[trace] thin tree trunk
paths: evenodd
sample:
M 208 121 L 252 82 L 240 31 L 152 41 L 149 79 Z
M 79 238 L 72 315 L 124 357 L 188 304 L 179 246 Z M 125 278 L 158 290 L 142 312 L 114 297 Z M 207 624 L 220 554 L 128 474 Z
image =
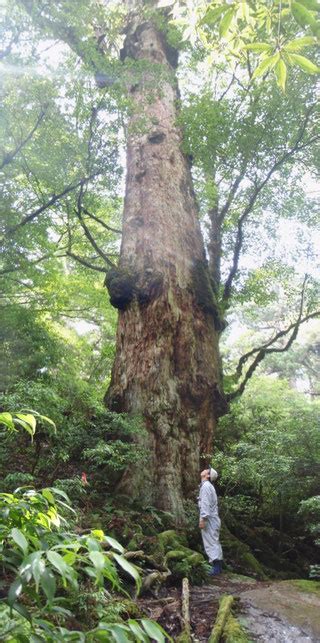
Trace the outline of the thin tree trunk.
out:
M 149 464 L 143 471 L 129 467 L 121 483 L 121 491 L 174 513 L 178 522 L 183 519 L 182 498 L 193 493 L 199 478 L 200 457 L 211 452 L 213 433 L 217 418 L 226 407 L 221 393 L 218 339 L 220 321 L 211 286 L 188 162 L 181 150 L 181 133 L 176 124 L 176 115 L 178 94 L 172 64 L 174 52 L 168 49 L 162 35 L 148 21 L 132 27 L 125 40 L 124 54 L 140 61 L 140 77 L 130 86 L 135 108 L 128 127 L 127 171 L 120 267 L 110 272 L 106 281 L 112 304 L 119 309 L 116 354 L 111 383 L 106 398 L 109 408 L 115 411 L 142 414 L 148 433 Z

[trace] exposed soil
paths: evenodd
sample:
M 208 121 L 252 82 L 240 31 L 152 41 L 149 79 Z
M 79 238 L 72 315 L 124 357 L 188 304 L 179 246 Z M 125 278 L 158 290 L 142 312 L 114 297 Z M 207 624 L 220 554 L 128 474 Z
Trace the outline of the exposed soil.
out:
M 307 591 L 294 581 L 270 582 L 262 582 L 248 577 L 232 574 L 224 574 L 211 580 L 207 584 L 200 587 L 190 587 L 190 619 L 194 643 L 207 643 L 218 610 L 219 600 L 223 594 L 231 594 L 237 597 L 235 611 L 250 640 L 266 643 L 320 643 L 320 591 Z M 140 606 L 147 615 L 160 623 L 175 641 L 181 631 L 181 591 L 177 588 L 162 588 L 158 598 L 144 598 L 139 599 Z

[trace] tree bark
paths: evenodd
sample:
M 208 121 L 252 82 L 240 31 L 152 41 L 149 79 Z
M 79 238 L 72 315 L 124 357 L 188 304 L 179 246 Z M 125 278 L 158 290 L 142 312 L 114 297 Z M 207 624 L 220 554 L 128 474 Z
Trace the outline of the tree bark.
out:
M 148 21 L 129 27 L 122 54 L 139 61 L 140 77 L 131 83 L 130 92 L 135 106 L 128 127 L 127 170 L 122 241 L 119 268 L 109 271 L 106 282 L 112 304 L 119 309 L 115 363 L 106 401 L 111 410 L 142 415 L 148 432 L 147 448 L 150 463 L 143 469 L 129 467 L 120 484 L 121 491 L 173 513 L 178 523 L 183 520 L 183 498 L 191 495 L 198 483 L 200 460 L 212 451 L 212 438 L 217 418 L 226 408 L 221 386 L 221 375 L 218 339 L 221 324 L 207 265 L 189 164 L 181 149 L 181 133 L 176 123 L 178 92 L 174 74 L 175 52 L 168 48 L 162 34 Z

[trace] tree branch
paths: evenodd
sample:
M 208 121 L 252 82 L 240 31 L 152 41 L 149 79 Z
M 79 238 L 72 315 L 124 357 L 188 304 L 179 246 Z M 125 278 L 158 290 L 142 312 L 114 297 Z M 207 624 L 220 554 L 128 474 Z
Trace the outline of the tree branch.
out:
M 1 60 L 7 56 L 11 51 L 13 45 L 17 43 L 18 40 L 21 33 L 20 29 L 12 38 L 10 42 L 8 44 L 4 49 L 0 51 L 0 60 Z
M 97 222 L 102 226 L 109 231 L 119 234 L 122 234 L 122 231 L 118 229 L 112 227 L 107 224 L 101 219 L 92 213 L 87 210 L 87 209 L 83 207 L 83 212 L 90 218 L 96 221 Z
M 108 256 L 98 245 L 86 224 L 83 218 L 82 213 L 82 206 L 83 188 L 81 185 L 77 202 L 77 207 L 75 210 L 78 219 L 86 237 L 92 246 L 109 267 L 115 268 L 115 266 Z
M 53 253 L 47 253 L 44 255 L 33 261 L 28 261 L 25 256 L 21 253 L 25 266 L 21 265 L 0 269 L 0 275 L 8 274 L 13 272 L 17 272 L 25 267 L 34 266 L 50 258 L 55 257 L 60 258 L 66 256 L 66 253 L 60 254 L 63 249 L 64 248 L 60 248 L 59 254 Z M 57 240 L 56 245 L 59 244 L 63 235 L 61 235 L 60 239 Z
M 78 262 L 86 267 L 96 271 L 101 272 L 105 274 L 107 273 L 107 269 L 99 266 L 97 266 L 89 262 L 87 259 L 83 258 L 69 250 L 68 250 L 66 254 Z
M 239 260 L 243 242 L 243 225 L 253 209 L 259 195 L 274 173 L 289 159 L 295 154 L 309 145 L 319 137 L 315 136 L 300 145 L 305 133 L 306 128 L 313 110 L 315 106 L 313 104 L 307 111 L 303 122 L 298 133 L 296 140 L 292 148 L 283 154 L 281 158 L 276 161 L 270 169 L 263 180 L 255 187 L 254 191 L 249 200 L 248 204 L 244 210 L 238 221 L 236 238 L 235 242 L 232 266 L 225 284 L 222 300 L 226 306 L 230 298 L 234 278 L 238 271 Z M 236 187 L 236 181 L 232 189 L 234 195 L 234 188 Z M 224 208 L 225 209 L 230 200 L 230 196 Z
M 267 354 L 286 352 L 291 346 L 298 334 L 299 329 L 302 324 L 311 319 L 320 316 L 320 310 L 310 313 L 302 318 L 302 310 L 304 294 L 304 287 L 301 301 L 299 314 L 296 321 L 283 330 L 278 332 L 276 335 L 263 345 L 253 349 L 240 358 L 236 371 L 237 380 L 241 375 L 245 364 L 249 358 L 256 354 L 256 356 L 247 371 L 244 378 L 238 388 L 227 395 L 227 399 L 229 402 L 242 394 L 249 380 L 260 363 L 264 359 Z M 278 340 L 287 335 L 291 330 L 292 332 L 288 340 L 284 346 L 278 347 L 272 347 Z
M 0 165 L 0 171 L 13 160 L 13 159 L 20 151 L 29 141 L 41 123 L 45 115 L 47 109 L 43 109 L 40 113 L 37 119 L 35 124 L 29 133 L 16 147 L 13 151 L 9 152 L 4 156 L 3 160 Z
M 58 194 L 51 197 L 51 199 L 31 213 L 25 216 L 19 223 L 14 226 L 8 228 L 7 234 L 12 235 L 19 229 L 34 219 L 40 214 L 44 211 L 49 208 L 67 194 L 75 190 L 80 186 L 82 186 L 101 173 L 102 172 L 97 172 L 87 177 L 83 178 L 76 183 L 69 186 L 62 191 Z

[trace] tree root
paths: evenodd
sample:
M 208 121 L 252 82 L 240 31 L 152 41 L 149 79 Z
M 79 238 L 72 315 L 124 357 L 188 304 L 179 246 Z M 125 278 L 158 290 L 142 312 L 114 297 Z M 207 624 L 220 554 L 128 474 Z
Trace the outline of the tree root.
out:
M 182 583 L 182 596 L 181 601 L 182 623 L 182 631 L 177 640 L 177 643 L 192 643 L 190 620 L 190 605 L 189 607 L 190 600 L 190 596 L 189 583 L 188 578 L 184 577 Z

